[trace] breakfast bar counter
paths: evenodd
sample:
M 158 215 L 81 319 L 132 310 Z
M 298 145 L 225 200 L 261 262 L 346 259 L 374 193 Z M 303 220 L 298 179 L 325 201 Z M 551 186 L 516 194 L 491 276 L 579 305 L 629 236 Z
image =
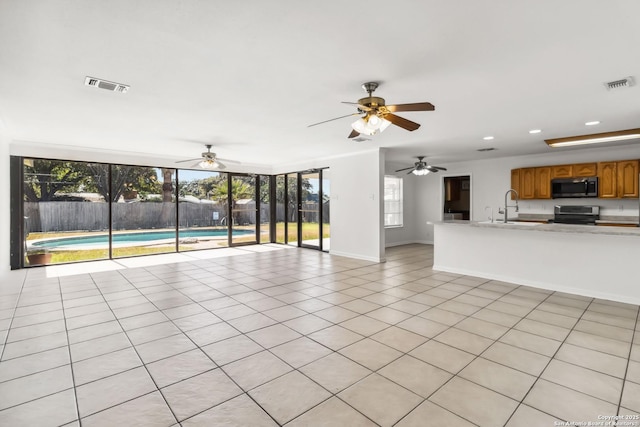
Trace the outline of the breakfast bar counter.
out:
M 593 226 L 510 221 L 510 223 L 461 221 L 434 222 L 434 269 L 442 271 L 473 276 L 634 304 L 640 304 L 640 227 Z

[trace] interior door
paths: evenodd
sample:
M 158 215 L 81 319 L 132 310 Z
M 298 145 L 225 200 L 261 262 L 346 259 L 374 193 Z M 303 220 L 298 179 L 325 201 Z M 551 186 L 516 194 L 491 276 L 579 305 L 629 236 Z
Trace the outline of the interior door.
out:
M 257 177 L 253 175 L 235 174 L 229 174 L 228 187 L 231 203 L 230 221 L 228 222 L 229 230 L 230 246 L 234 246 L 246 244 L 253 244 L 257 243 L 259 218 L 257 190 Z

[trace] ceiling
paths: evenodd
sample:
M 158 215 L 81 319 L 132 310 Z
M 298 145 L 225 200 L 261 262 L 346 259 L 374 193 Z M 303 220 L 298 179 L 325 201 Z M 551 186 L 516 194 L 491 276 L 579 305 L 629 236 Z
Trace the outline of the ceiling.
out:
M 639 27 L 640 3 L 636 0 L 542 0 L 526 2 L 491 0 L 366 2 L 277 0 L 273 1 L 137 0 L 0 0 L 0 127 L 15 145 L 80 147 L 179 160 L 195 157 L 211 142 L 219 156 L 252 165 L 282 165 L 387 146 L 389 160 L 411 162 L 414 155 L 425 155 L 432 161 L 445 162 L 550 151 L 542 139 L 640 127 L 640 86 L 608 92 L 602 83 L 634 75 L 640 84 Z M 381 82 L 376 94 L 391 104 L 428 101 L 437 106 L 435 112 L 412 112 L 399 114 L 423 125 L 413 133 L 394 126 L 363 144 L 348 139 L 352 117 L 309 128 L 309 124 L 355 112 L 354 107 L 340 103 L 366 96 L 360 85 L 367 81 Z M 130 91 L 124 95 L 83 85 L 86 75 L 131 85 Z M 493 146 L 498 150 L 479 154 L 476 149 Z M 587 128 L 584 122 L 598 119 L 602 124 Z M 542 128 L 541 134 L 531 135 L 529 129 Z M 482 140 L 487 134 L 496 137 L 491 141 Z

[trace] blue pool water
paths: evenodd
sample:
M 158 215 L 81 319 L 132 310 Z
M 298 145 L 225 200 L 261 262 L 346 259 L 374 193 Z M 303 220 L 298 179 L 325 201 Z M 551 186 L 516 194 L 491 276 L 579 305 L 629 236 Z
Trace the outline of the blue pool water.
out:
M 108 235 L 88 235 L 63 238 L 50 239 L 33 243 L 31 246 L 41 248 L 56 248 L 72 246 L 95 245 L 108 245 Z M 126 243 L 147 242 L 151 241 L 175 238 L 175 232 L 171 231 L 150 231 L 146 232 L 127 233 L 113 234 L 112 239 L 113 243 Z M 227 237 L 227 230 L 203 230 L 179 230 L 179 238 L 194 237 Z M 253 234 L 252 230 L 237 230 L 233 229 L 233 235 Z

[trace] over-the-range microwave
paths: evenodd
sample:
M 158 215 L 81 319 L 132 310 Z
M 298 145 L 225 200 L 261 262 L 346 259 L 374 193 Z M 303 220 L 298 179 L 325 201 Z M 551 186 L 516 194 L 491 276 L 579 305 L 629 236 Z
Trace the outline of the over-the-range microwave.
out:
M 586 177 L 584 178 L 562 178 L 552 179 L 551 183 L 552 197 L 555 198 L 581 198 L 598 197 L 598 177 Z

